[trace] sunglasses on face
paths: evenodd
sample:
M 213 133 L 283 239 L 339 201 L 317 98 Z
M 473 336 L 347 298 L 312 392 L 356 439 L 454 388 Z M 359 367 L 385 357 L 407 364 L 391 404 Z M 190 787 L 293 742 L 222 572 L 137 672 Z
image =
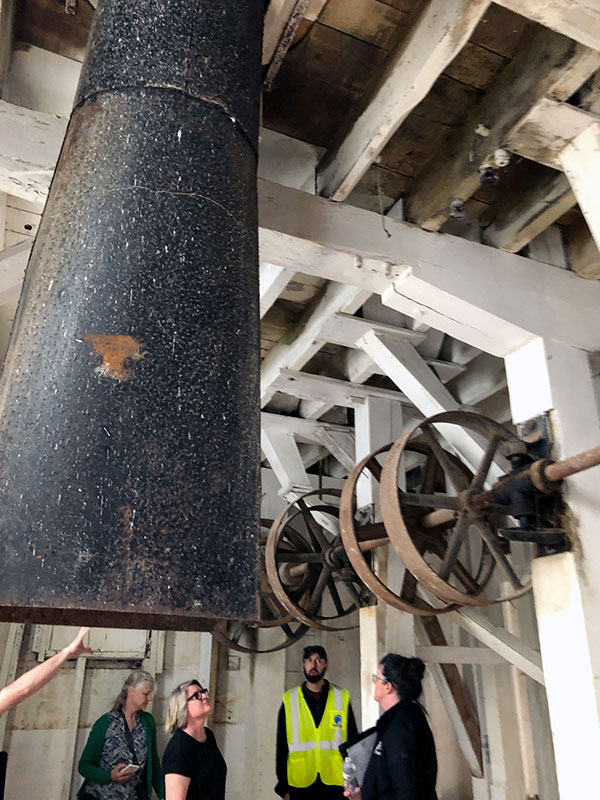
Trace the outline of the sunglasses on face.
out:
M 186 701 L 188 703 L 193 700 L 199 700 L 203 698 L 208 699 L 209 693 L 207 689 L 201 688 L 188 697 Z

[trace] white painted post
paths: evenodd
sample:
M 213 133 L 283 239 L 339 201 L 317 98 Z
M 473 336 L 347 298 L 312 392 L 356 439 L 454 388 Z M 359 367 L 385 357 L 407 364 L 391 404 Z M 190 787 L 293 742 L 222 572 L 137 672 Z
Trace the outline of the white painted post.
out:
M 572 140 L 559 154 L 559 159 L 598 247 L 600 248 L 600 200 L 597 189 L 600 178 L 600 122 L 595 122 Z
M 380 602 L 375 606 L 360 609 L 360 655 L 362 727 L 366 728 L 376 723 L 379 711 L 373 699 L 372 676 L 377 670 L 379 659 L 389 650 L 411 655 L 415 648 L 412 616 L 386 606 Z M 403 426 L 402 409 L 401 404 L 375 398 L 367 398 L 364 404 L 355 410 L 356 461 L 362 460 L 367 454 L 392 441 L 401 434 Z M 381 579 L 387 582 L 393 590 L 399 591 L 402 581 L 404 568 L 389 548 L 380 548 L 374 552 L 376 568 Z M 374 522 L 381 519 L 376 494 L 376 483 L 372 477 L 361 476 L 357 484 L 357 507 L 369 509 Z
M 63 771 L 61 798 L 70 798 L 71 783 L 73 779 L 75 751 L 81 704 L 85 674 L 87 657 L 79 657 L 77 661 L 74 676 L 74 684 L 69 699 L 69 709 L 67 725 L 66 748 Z
M 564 489 L 570 519 L 567 523 L 573 547 L 571 552 L 535 559 L 533 566 L 533 583 L 541 650 L 555 752 L 559 790 L 562 800 L 585 796 L 597 782 L 597 761 L 600 750 L 600 562 L 600 537 L 598 531 L 600 468 L 596 467 L 567 479 Z M 538 338 L 505 359 L 514 422 L 519 422 L 546 411 L 551 410 L 556 453 L 560 459 L 600 444 L 600 418 L 587 354 L 581 350 Z

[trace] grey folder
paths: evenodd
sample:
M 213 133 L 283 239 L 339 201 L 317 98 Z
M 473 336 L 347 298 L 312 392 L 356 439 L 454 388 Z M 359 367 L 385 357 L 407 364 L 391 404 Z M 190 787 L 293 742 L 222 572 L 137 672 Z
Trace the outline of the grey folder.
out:
M 359 786 L 363 785 L 364 776 L 377 739 L 377 732 L 374 728 L 362 734 L 359 740 L 350 745 L 346 743 L 340 747 L 343 756 L 348 755 L 355 766 L 357 782 Z

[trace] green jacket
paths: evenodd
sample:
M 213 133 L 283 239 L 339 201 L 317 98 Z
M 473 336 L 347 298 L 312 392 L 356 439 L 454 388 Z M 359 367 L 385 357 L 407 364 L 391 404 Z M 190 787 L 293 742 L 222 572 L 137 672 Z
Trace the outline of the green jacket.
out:
M 83 797 L 87 783 L 91 781 L 99 785 L 108 785 L 111 781 L 110 771 L 103 769 L 98 766 L 101 757 L 109 721 L 109 713 L 100 717 L 93 725 L 78 765 L 78 771 L 86 779 L 78 793 L 79 798 Z M 145 730 L 148 749 L 147 763 L 146 768 L 148 797 L 152 797 L 152 788 L 153 786 L 160 800 L 164 800 L 165 795 L 164 778 L 157 751 L 156 728 L 155 720 L 149 712 L 140 711 L 140 721 Z

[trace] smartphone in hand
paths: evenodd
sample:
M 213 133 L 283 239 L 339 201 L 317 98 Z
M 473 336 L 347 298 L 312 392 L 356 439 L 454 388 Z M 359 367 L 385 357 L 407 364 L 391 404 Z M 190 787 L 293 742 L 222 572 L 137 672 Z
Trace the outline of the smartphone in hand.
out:
M 124 766 L 119 770 L 120 774 L 127 772 L 133 773 L 132 774 L 140 769 L 139 765 L 132 764 L 128 764 Z

